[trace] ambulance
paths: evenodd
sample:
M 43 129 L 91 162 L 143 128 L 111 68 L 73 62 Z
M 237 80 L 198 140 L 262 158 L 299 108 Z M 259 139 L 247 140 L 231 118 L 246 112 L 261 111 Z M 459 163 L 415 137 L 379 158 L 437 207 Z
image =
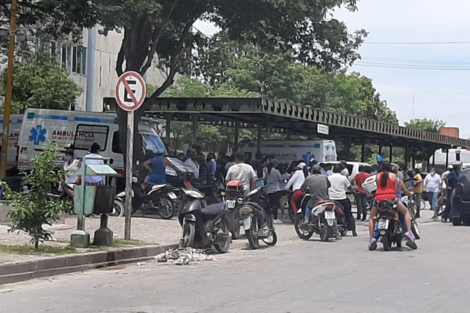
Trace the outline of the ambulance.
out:
M 331 140 L 325 140 L 320 139 L 316 140 L 292 141 L 261 141 L 261 151 L 263 154 L 272 156 L 282 163 L 290 163 L 294 161 L 303 160 L 308 164 L 313 159 L 320 163 L 324 163 L 337 160 L 337 155 L 335 142 Z M 254 160 L 257 150 L 257 142 L 249 142 L 246 146 L 239 150 L 245 153 L 247 160 Z
M 7 158 L 7 176 L 11 176 L 10 174 L 17 169 L 18 155 L 18 142 L 23 118 L 23 114 L 10 114 L 9 136 Z M 3 135 L 3 127 L 4 119 L 3 115 L 0 115 L 0 147 L 1 145 L 1 138 Z
M 25 170 L 32 169 L 32 159 L 52 143 L 56 143 L 59 151 L 64 152 L 70 144 L 74 144 L 77 157 L 81 158 L 87 154 L 92 144 L 96 142 L 101 146 L 101 155 L 110 159 L 110 164 L 119 174 L 124 174 L 124 164 L 122 151 L 120 146 L 118 121 L 116 113 L 109 113 L 78 111 L 71 111 L 44 109 L 29 109 L 24 113 L 19 142 L 18 168 Z M 142 137 L 143 148 L 156 152 L 168 153 L 163 142 L 154 129 L 155 121 L 143 117 L 139 125 L 139 132 Z M 55 161 L 58 166 L 62 166 L 65 161 L 64 153 L 60 153 Z

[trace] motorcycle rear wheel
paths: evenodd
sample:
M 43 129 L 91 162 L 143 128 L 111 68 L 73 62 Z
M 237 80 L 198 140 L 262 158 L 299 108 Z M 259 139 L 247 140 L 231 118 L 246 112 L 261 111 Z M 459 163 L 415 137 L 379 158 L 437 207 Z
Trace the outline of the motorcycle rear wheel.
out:
M 185 248 L 192 247 L 194 248 L 195 233 L 195 231 L 196 233 L 195 226 L 193 223 L 189 223 L 187 224 L 186 224 L 184 229 L 182 242 L 181 245 L 182 245 L 181 248 Z
M 221 245 L 220 243 L 214 244 L 214 247 L 217 251 L 218 252 L 222 254 L 225 253 L 227 253 L 230 247 L 230 236 L 229 227 L 227 226 L 229 222 L 226 220 L 225 219 L 224 224 L 221 228 L 221 229 L 223 233 L 226 237 L 225 241 Z
M 164 219 L 168 219 L 166 220 L 172 219 L 175 213 L 175 208 L 172 202 L 168 198 L 164 197 L 160 200 L 159 212 L 158 210 L 160 216 Z
M 382 236 L 381 243 L 382 241 L 384 251 L 390 251 L 391 249 L 391 244 L 389 234 L 388 232 L 386 235 Z
M 248 240 L 249 244 L 252 249 L 258 249 L 259 247 L 258 227 L 258 220 L 256 216 L 253 216 L 252 223 L 252 224 L 249 230 L 246 231 L 246 234 L 245 234 Z
M 114 212 L 110 215 L 114 216 L 123 217 L 125 214 L 125 207 L 123 202 L 119 200 L 114 200 L 113 211 Z
M 330 227 L 327 225 L 325 225 L 321 227 L 320 232 L 320 240 L 323 242 L 327 242 L 329 240 L 330 236 Z
M 304 219 L 303 218 L 301 215 L 297 215 L 295 218 L 294 223 L 295 230 L 299 238 L 304 240 L 308 240 L 313 236 L 314 232 L 315 231 L 309 228 L 308 231 L 303 231 L 300 227 Z

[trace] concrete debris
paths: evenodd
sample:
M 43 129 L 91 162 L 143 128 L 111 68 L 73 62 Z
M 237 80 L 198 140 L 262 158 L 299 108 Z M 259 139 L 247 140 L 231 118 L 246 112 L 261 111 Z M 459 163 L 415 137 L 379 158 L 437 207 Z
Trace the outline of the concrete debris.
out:
M 187 265 L 191 263 L 197 262 L 208 261 L 216 261 L 215 257 L 206 255 L 202 250 L 200 250 L 189 248 L 183 249 L 171 249 L 163 253 L 159 254 L 154 257 L 154 262 L 165 262 L 170 264 L 179 265 Z

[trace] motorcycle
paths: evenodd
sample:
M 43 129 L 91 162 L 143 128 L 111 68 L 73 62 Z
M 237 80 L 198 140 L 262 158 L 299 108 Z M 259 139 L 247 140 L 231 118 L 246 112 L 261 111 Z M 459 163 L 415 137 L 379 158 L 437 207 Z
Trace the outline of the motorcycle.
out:
M 269 246 L 274 246 L 277 242 L 277 234 L 273 224 L 273 219 L 271 214 L 266 214 L 262 206 L 256 202 L 251 201 L 257 198 L 261 200 L 259 201 L 262 205 L 266 205 L 263 201 L 263 196 L 260 192 L 266 187 L 260 187 L 251 191 L 239 209 L 239 213 L 243 222 L 243 227 L 250 246 L 253 249 L 258 249 L 260 239 Z M 262 228 L 263 223 L 267 226 L 268 229 L 266 233 Z
M 401 201 L 407 208 L 410 214 L 411 220 L 411 224 L 412 228 L 411 230 L 416 240 L 420 239 L 420 235 L 419 224 L 415 216 L 416 208 L 416 203 L 411 199 L 404 195 L 401 200 Z M 369 176 L 364 182 L 362 186 L 369 199 L 372 199 L 368 204 L 369 210 L 371 210 L 373 205 L 374 205 L 374 201 L 373 201 L 377 187 L 376 182 L 376 176 Z
M 377 216 L 376 231 L 378 231 L 380 235 L 379 239 L 383 245 L 384 251 L 389 251 L 394 243 L 395 245 L 400 248 L 404 237 L 404 233 L 403 228 L 398 217 L 398 213 L 396 210 L 397 205 L 395 201 L 387 200 L 377 201 L 377 207 L 379 212 Z
M 239 208 L 245 200 L 244 192 L 242 183 L 238 180 L 234 180 L 227 183 L 226 191 L 222 193 L 222 197 L 227 207 L 228 211 L 228 217 L 230 225 L 230 231 L 232 235 L 232 239 L 238 239 L 240 236 L 240 230 L 241 226 L 240 221 Z
M 175 207 L 174 203 L 177 197 L 172 186 L 168 184 L 155 185 L 151 186 L 145 184 L 139 181 L 138 174 L 135 174 L 132 179 L 132 215 L 139 209 L 145 213 L 151 211 L 157 212 L 164 219 L 171 219 L 175 214 Z M 117 195 L 120 204 L 124 204 L 126 193 L 124 191 Z M 118 208 L 115 204 L 115 210 L 122 210 L 123 206 Z M 118 213 L 120 217 L 123 215 L 122 211 Z
M 185 248 L 189 247 L 196 248 L 209 248 L 212 246 L 220 253 L 224 253 L 228 252 L 230 245 L 229 220 L 228 221 L 226 207 L 224 203 L 215 204 L 203 207 L 201 201 L 205 197 L 203 193 L 196 189 L 189 189 L 183 188 L 182 191 L 184 194 L 184 205 L 178 217 L 179 222 L 182 228 L 182 235 L 180 241 L 179 248 Z
M 305 218 L 305 210 L 307 210 L 307 204 L 310 199 L 310 195 L 308 194 L 303 197 L 301 208 L 300 207 L 295 216 L 294 225 L 297 235 L 302 239 L 307 240 L 311 238 L 315 233 L 320 235 L 320 240 L 324 242 L 328 241 L 331 238 L 338 232 L 343 236 L 347 235 L 348 230 L 343 210 L 339 204 L 329 200 L 323 200 L 316 202 L 311 212 L 312 212 L 309 223 L 306 225 L 302 225 Z

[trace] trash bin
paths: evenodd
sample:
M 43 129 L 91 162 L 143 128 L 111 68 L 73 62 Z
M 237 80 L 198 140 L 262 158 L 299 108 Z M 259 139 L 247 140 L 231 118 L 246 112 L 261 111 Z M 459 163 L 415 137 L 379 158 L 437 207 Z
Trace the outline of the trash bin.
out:
M 105 185 L 103 186 L 96 186 L 96 190 L 94 203 L 93 214 L 109 214 L 113 213 L 114 203 L 116 196 L 116 186 Z

